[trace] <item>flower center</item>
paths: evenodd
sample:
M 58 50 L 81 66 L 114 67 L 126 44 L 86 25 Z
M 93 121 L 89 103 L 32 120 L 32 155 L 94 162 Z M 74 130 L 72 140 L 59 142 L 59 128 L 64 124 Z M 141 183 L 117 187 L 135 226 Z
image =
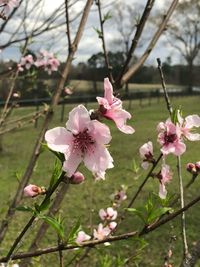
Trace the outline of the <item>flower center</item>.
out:
M 170 143 L 172 143 L 177 140 L 177 135 L 175 134 L 166 135 L 168 134 L 166 132 L 164 138 L 165 144 Z
M 90 146 L 94 144 L 95 142 L 92 137 L 88 134 L 88 130 L 87 129 L 73 136 L 75 137 L 74 140 L 74 149 L 77 150 L 77 149 L 81 150 L 82 153 L 85 153 L 90 147 Z

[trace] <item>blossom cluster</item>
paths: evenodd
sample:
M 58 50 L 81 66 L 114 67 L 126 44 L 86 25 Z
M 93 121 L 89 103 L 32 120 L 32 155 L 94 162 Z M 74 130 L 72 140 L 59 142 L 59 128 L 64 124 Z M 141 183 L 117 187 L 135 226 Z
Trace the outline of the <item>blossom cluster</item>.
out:
M 28 70 L 32 67 L 30 66 L 35 66 L 35 67 L 44 69 L 50 76 L 52 74 L 50 73 L 57 71 L 60 64 L 60 63 L 53 53 L 49 53 L 48 51 L 42 50 L 44 51 L 40 51 L 39 55 L 37 55 L 37 58 L 34 62 L 34 59 L 32 55 L 30 54 L 26 55 L 26 56 L 21 58 L 20 62 L 18 65 L 18 70 L 20 71 L 24 71 L 24 69 Z
M 177 122 L 175 123 L 172 122 L 171 117 L 164 122 L 160 122 L 157 127 L 158 135 L 157 141 L 161 146 L 161 152 L 163 156 L 164 162 L 167 155 L 172 154 L 179 156 L 183 154 L 186 150 L 185 140 L 196 141 L 200 140 L 200 133 L 194 133 L 193 130 L 195 128 L 200 127 L 200 117 L 196 114 L 188 116 L 184 119 L 180 114 L 180 110 L 177 113 Z M 163 163 L 161 169 L 158 173 L 153 176 L 158 178 L 160 184 L 159 195 L 162 199 L 166 197 L 167 193 L 165 185 L 172 179 L 172 173 L 169 165 Z M 154 164 L 155 160 L 153 154 L 153 145 L 151 141 L 150 141 L 141 146 L 139 150 L 141 159 L 142 159 L 142 164 L 141 164 L 144 169 L 148 168 L 150 164 Z M 191 163 L 188 163 L 187 170 L 196 175 L 199 171 L 199 161 L 195 164 Z

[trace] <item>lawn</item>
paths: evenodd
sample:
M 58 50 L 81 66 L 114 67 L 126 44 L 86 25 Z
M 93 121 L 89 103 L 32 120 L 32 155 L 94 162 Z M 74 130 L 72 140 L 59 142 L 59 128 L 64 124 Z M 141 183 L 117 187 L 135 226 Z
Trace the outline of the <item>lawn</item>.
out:
M 98 209 L 110 206 L 110 195 L 122 184 L 129 186 L 128 193 L 128 200 L 124 202 L 123 207 L 126 207 L 128 201 L 137 189 L 138 185 L 142 182 L 145 176 L 146 172 L 140 168 L 138 173 L 134 173 L 132 166 L 133 158 L 140 167 L 140 162 L 138 150 L 141 145 L 149 140 L 153 140 L 154 146 L 155 156 L 159 156 L 159 147 L 156 141 L 157 137 L 156 126 L 161 121 L 165 121 L 168 116 L 164 100 L 153 99 L 150 106 L 144 99 L 142 107 L 138 101 L 133 101 L 129 111 L 134 116 L 129 123 L 133 126 L 136 131 L 133 135 L 126 135 L 118 131 L 112 122 L 108 121 L 113 137 L 109 149 L 114 159 L 114 168 L 108 171 L 106 180 L 102 181 L 94 182 L 91 174 L 83 168 L 82 169 L 86 177 L 86 181 L 80 185 L 71 185 L 66 195 L 59 213 L 65 220 L 66 235 L 74 224 L 80 217 L 83 228 L 87 233 L 91 234 L 91 226 L 96 226 L 100 221 L 98 217 Z M 1 205 L 0 210 L 1 218 L 3 218 L 9 203 L 12 198 L 21 175 L 25 169 L 35 142 L 36 137 L 42 124 L 42 119 L 40 119 L 37 130 L 32 125 L 8 134 L 3 137 L 3 145 L 4 149 L 1 155 L 0 166 L 1 170 L 0 189 L 1 187 L 0 201 Z M 181 254 L 180 217 L 169 224 L 163 226 L 154 232 L 143 237 L 148 244 L 144 249 L 140 257 L 137 255 L 139 266 L 145 267 L 149 266 L 158 267 L 163 266 L 165 256 L 169 247 L 171 238 L 177 236 L 172 243 L 173 251 L 172 261 L 176 267 L 181 260 Z M 129 241 L 117 242 L 108 247 L 102 245 L 97 248 L 92 250 L 81 264 L 81 267 L 116 267 L 122 265 L 117 265 L 116 261 L 124 257 L 128 257 L 132 256 L 127 266 L 136 266 L 135 250 L 140 241 L 131 238 Z M 53 169 L 55 158 L 50 152 L 44 151 L 41 155 L 37 164 L 30 182 L 47 187 Z M 18 232 L 28 219 L 30 215 L 20 212 L 16 212 L 15 218 L 11 224 L 3 246 L 0 250 L 2 254 L 5 254 Z M 190 246 L 194 242 L 199 239 L 199 203 L 186 214 L 187 222 L 187 233 Z M 182 166 L 184 185 L 190 180 L 190 174 L 185 171 L 185 166 L 187 162 L 194 162 L 199 161 L 199 153 L 200 147 L 199 142 L 187 142 L 187 151 L 182 157 Z M 200 96 L 192 97 L 172 99 L 173 105 L 177 107 L 182 106 L 184 116 L 191 114 L 200 114 Z M 134 231 L 142 228 L 142 222 L 135 216 L 131 214 L 123 222 L 119 228 L 117 233 L 123 233 L 126 231 Z M 135 208 L 144 204 L 150 192 L 158 193 L 158 182 L 152 179 L 148 182 L 141 195 L 134 204 Z M 58 266 L 58 254 L 51 254 L 35 259 L 33 267 L 48 267 L 51 261 L 51 267 Z M 168 192 L 171 194 L 177 193 L 178 187 L 178 180 L 176 170 L 176 161 L 175 157 L 170 155 L 167 159 L 167 163 L 171 165 L 174 173 L 173 179 L 171 183 L 168 187 Z M 40 247 L 55 245 L 57 241 L 56 235 L 52 229 L 49 229 L 48 235 L 43 238 L 43 242 Z M 193 186 L 185 193 L 186 203 L 198 195 L 200 183 L 198 179 Z M 20 251 L 26 250 L 31 239 L 40 222 L 36 222 L 32 229 L 26 236 L 20 246 Z M 52 122 L 50 128 L 56 126 L 64 126 L 66 122 L 60 122 L 60 106 L 56 111 Z M 26 114 L 35 108 L 18 108 L 15 112 L 14 116 L 18 117 L 18 114 Z M 64 252 L 65 266 L 70 266 L 66 265 L 77 251 L 68 252 Z M 27 200 L 23 199 L 23 203 L 31 206 L 33 202 L 40 201 L 42 197 L 38 200 Z M 70 105 L 65 107 L 66 115 L 66 121 L 68 112 L 74 107 Z M 95 108 L 94 104 L 88 104 L 88 108 Z M 111 265 L 101 263 L 108 261 L 111 259 Z M 129 106 L 129 102 L 125 102 L 125 108 Z

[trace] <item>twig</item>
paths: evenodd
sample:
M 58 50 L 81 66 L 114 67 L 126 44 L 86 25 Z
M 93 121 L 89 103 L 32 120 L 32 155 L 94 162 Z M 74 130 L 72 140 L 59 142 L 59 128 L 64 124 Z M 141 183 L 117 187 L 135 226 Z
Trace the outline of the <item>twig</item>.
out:
M 6 257 L 6 262 L 8 262 L 12 257 L 12 255 L 15 249 L 24 236 L 28 230 L 32 225 L 36 217 L 37 216 L 33 215 L 25 226 L 21 232 L 15 240 L 8 253 Z M 65 172 L 62 172 L 60 176 L 50 190 L 48 190 L 46 195 L 44 199 L 40 205 L 40 207 L 49 200 L 51 196 L 55 191 L 64 178 Z
M 165 81 L 163 73 L 161 64 L 161 60 L 159 58 L 157 59 L 159 72 L 161 77 L 162 85 L 164 93 L 168 111 L 169 111 L 170 116 L 172 116 L 173 111 L 168 94 L 166 87 Z M 183 211 L 181 218 L 181 226 L 182 232 L 181 230 L 182 235 L 183 247 L 183 257 L 185 258 L 188 254 L 188 247 L 187 243 L 186 230 L 185 213 Z M 182 177 L 181 170 L 181 160 L 180 156 L 177 156 L 177 168 L 179 180 L 179 185 L 181 204 L 181 208 L 185 207 L 184 206 L 184 193 Z
M 151 11 L 154 4 L 155 0 L 148 0 L 144 9 L 143 13 L 139 22 L 137 26 L 137 28 L 133 39 L 132 42 L 131 46 L 128 52 L 127 57 L 120 74 L 116 82 L 117 84 L 119 80 L 120 81 L 123 75 L 127 69 L 130 62 L 132 58 L 136 48 L 138 44 L 138 42 L 141 36 L 147 21 Z
M 102 240 L 95 240 L 83 242 L 81 246 L 75 245 L 64 245 L 56 246 L 48 248 L 37 250 L 32 252 L 20 253 L 13 256 L 12 259 L 13 260 L 31 257 L 35 257 L 50 253 L 57 252 L 60 250 L 71 250 L 79 248 L 91 247 L 108 242 L 113 242 L 121 240 L 125 240 L 138 236 L 142 236 L 154 231 L 156 229 L 172 220 L 178 216 L 183 212 L 187 210 L 193 206 L 200 201 L 200 196 L 199 196 L 193 200 L 187 204 L 187 205 L 180 209 L 170 214 L 165 218 L 160 221 L 155 223 L 155 224 L 148 226 L 146 226 L 143 230 L 139 232 L 140 231 L 131 232 L 119 235 L 109 237 Z M 6 262 L 6 257 L 2 257 L 1 259 L 0 257 L 0 262 Z
M 144 180 L 139 187 L 137 191 L 131 200 L 127 207 L 128 208 L 130 208 L 133 204 L 136 199 L 142 190 L 144 186 L 148 180 L 151 176 L 153 171 L 161 159 L 163 154 L 161 153 L 158 158 L 153 165 L 146 176 Z
M 104 54 L 105 61 L 108 71 L 109 78 L 112 84 L 114 84 L 114 81 L 112 73 L 112 66 L 110 64 L 107 51 L 106 46 L 105 40 L 104 27 L 105 20 L 103 20 L 101 10 L 101 4 L 100 0 L 96 0 L 96 4 L 98 8 L 99 18 L 100 22 L 101 34 L 100 33 L 99 37 L 102 41 L 102 45 Z
M 158 68 L 160 75 L 162 86 L 164 93 L 165 100 L 167 105 L 167 108 L 169 112 L 170 116 L 172 115 L 173 111 L 170 101 L 166 86 L 166 85 L 163 72 L 162 69 L 161 61 L 160 58 L 157 58 Z
M 163 19 L 162 23 L 159 26 L 157 30 L 144 53 L 143 54 L 136 63 L 131 66 L 128 71 L 124 74 L 119 82 L 119 85 L 120 87 L 124 85 L 132 76 L 141 66 L 145 61 L 148 57 L 152 50 L 156 44 L 162 33 L 164 31 L 167 24 L 173 12 L 178 4 L 179 0 L 173 0 L 172 4 L 171 5 Z

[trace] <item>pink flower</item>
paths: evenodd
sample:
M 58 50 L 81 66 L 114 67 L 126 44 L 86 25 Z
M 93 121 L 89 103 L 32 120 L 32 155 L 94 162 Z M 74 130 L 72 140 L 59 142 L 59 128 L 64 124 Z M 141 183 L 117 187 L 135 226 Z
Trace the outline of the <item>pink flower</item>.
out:
M 188 163 L 186 167 L 187 171 L 193 174 L 196 174 L 197 172 L 196 165 L 193 163 Z
M 144 169 L 147 169 L 149 165 L 149 163 L 150 163 L 154 162 L 153 153 L 153 145 L 151 141 L 150 141 L 146 143 L 142 146 L 141 146 L 139 150 L 140 156 L 143 160 L 142 164 L 141 164 Z
M 73 184 L 79 184 L 83 182 L 84 182 L 85 178 L 83 174 L 80 172 L 75 172 L 70 179 L 70 183 Z
M 172 174 L 170 168 L 167 164 L 163 164 L 161 170 L 158 174 L 157 176 L 160 182 L 159 193 L 160 198 L 165 199 L 167 194 L 167 191 L 165 187 L 165 184 L 169 183 L 172 178 Z
M 35 185 L 30 184 L 24 188 L 24 196 L 31 197 L 35 197 L 40 194 L 44 194 L 46 191 L 43 187 L 39 187 Z
M 108 236 L 111 232 L 111 230 L 108 226 L 104 227 L 103 226 L 101 223 L 98 225 L 98 229 L 96 229 L 98 230 L 94 229 L 93 234 L 95 239 L 102 240 Z
M 63 170 L 66 172 L 69 177 L 71 177 L 77 169 L 80 163 L 83 161 L 86 167 L 93 173 L 98 176 L 104 178 L 106 169 L 113 168 L 113 160 L 106 147 L 105 146 L 110 142 L 111 138 L 109 128 L 105 125 L 96 120 L 91 120 L 89 113 L 83 105 L 79 105 L 79 106 L 73 109 L 69 114 L 69 119 L 66 124 L 66 128 L 62 127 L 57 127 L 46 132 L 45 139 L 49 148 L 55 151 L 59 152 L 64 153 L 65 159 L 63 166 Z
M 21 67 L 22 69 L 22 66 L 26 66 L 25 67 L 28 71 L 34 63 L 33 56 L 32 55 L 28 55 L 26 56 L 21 58 L 21 60 L 19 66 L 19 71 Z
M 76 239 L 76 243 L 80 244 L 81 243 L 85 241 L 87 241 L 91 239 L 91 236 L 87 235 L 84 231 L 79 231 Z
M 123 184 L 121 187 L 121 189 L 120 189 L 110 196 L 112 200 L 118 203 L 119 204 L 123 201 L 127 199 L 126 190 L 126 188 Z
M 0 0 L 0 6 L 4 6 L 4 11 L 6 14 L 10 12 L 13 8 L 18 7 L 19 3 L 19 1 L 17 0 Z
M 115 220 L 117 217 L 117 211 L 115 211 L 112 207 L 108 207 L 107 210 L 101 209 L 100 208 L 99 215 L 102 220 Z
M 162 145 L 161 152 L 165 155 L 169 155 L 167 154 L 172 153 L 177 156 L 178 156 L 184 153 L 186 149 L 186 147 L 184 143 L 182 141 L 179 129 L 179 127 L 173 124 L 169 118 L 165 123 L 161 122 L 158 125 L 157 129 L 159 133 L 158 136 L 158 142 Z
M 57 71 L 60 64 L 60 62 L 55 57 L 53 53 L 48 53 L 50 52 L 43 50 L 45 51 L 40 51 L 40 53 L 35 63 L 35 66 L 38 67 L 43 67 L 45 71 L 47 71 L 49 75 L 54 71 Z
M 72 95 L 73 93 L 72 89 L 68 88 L 70 87 L 65 87 L 64 89 L 64 93 L 67 95 Z
M 135 132 L 135 130 L 130 126 L 126 125 L 126 120 L 131 118 L 131 114 L 123 109 L 122 108 L 122 101 L 114 96 L 113 93 L 113 89 L 111 83 L 110 83 L 108 78 L 104 78 L 104 97 L 97 97 L 97 100 L 100 106 L 99 110 L 102 116 L 103 116 L 114 121 L 118 129 L 123 132 L 127 134 L 131 134 Z
M 108 225 L 109 229 L 112 231 L 116 228 L 117 224 L 116 222 L 110 222 Z
M 196 167 L 198 173 L 200 173 L 200 161 L 199 161 L 195 163 L 195 167 Z
M 179 111 L 178 114 L 178 120 L 180 127 L 180 133 L 186 138 L 191 141 L 199 141 L 200 139 L 200 134 L 198 133 L 192 133 L 193 128 L 196 127 L 200 127 L 200 117 L 197 115 L 193 115 L 187 116 L 184 120 L 181 116 Z

